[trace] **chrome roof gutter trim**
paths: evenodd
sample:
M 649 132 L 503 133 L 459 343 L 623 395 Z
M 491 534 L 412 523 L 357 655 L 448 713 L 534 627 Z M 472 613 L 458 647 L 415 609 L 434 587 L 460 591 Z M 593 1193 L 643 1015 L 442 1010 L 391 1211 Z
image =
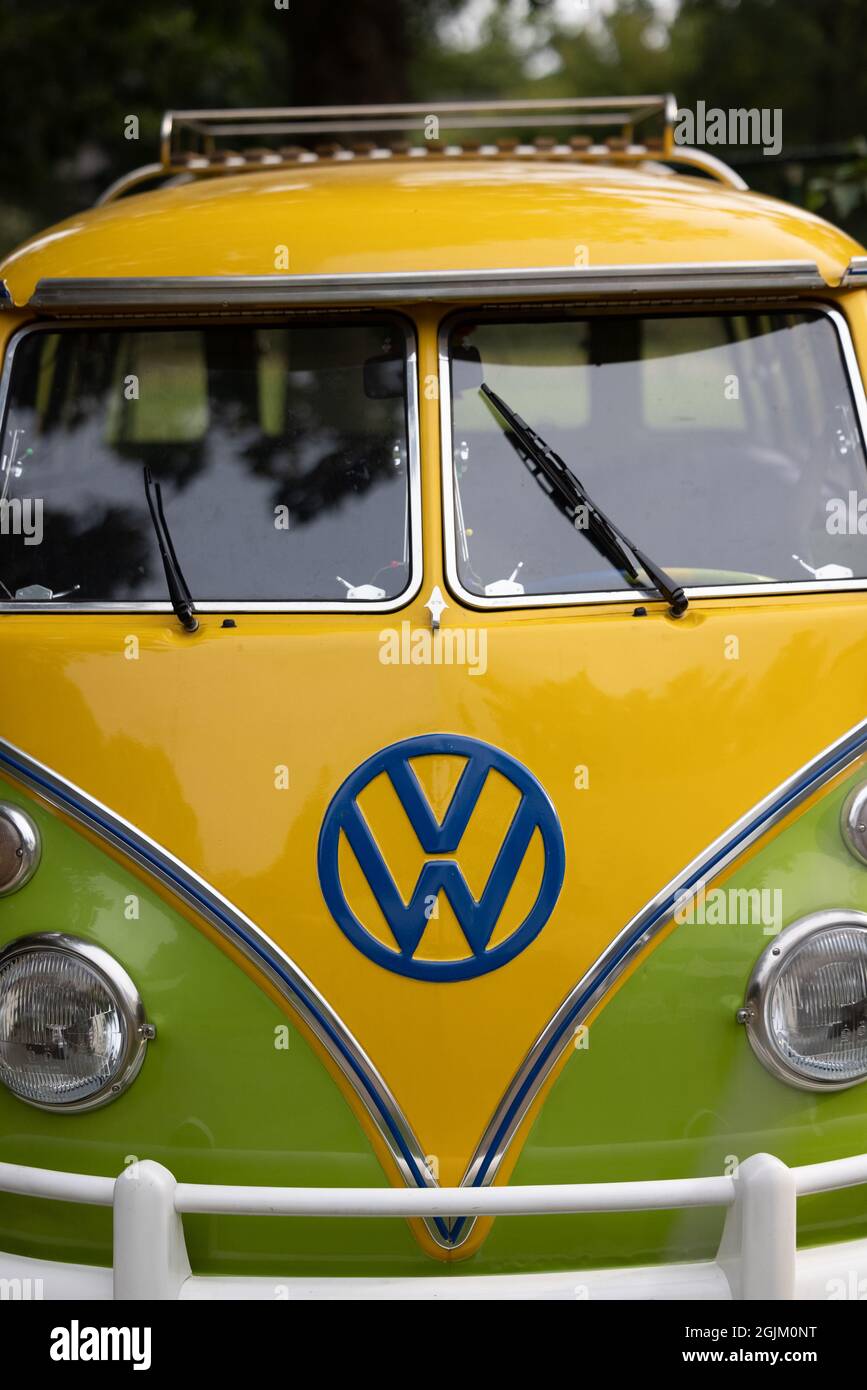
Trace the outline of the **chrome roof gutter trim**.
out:
M 867 288 L 867 255 L 853 257 L 850 262 L 840 282 L 840 289 Z
M 330 305 L 370 305 L 383 303 L 504 301 L 550 297 L 583 299 L 607 296 L 630 298 L 647 294 L 769 293 L 829 289 L 816 264 L 808 261 L 647 264 L 591 267 L 541 267 L 483 270 L 448 270 L 326 275 L 46 278 L 38 281 L 28 307 L 45 314 L 142 311 L 158 313 L 202 310 L 228 313 L 250 307 L 260 310 Z

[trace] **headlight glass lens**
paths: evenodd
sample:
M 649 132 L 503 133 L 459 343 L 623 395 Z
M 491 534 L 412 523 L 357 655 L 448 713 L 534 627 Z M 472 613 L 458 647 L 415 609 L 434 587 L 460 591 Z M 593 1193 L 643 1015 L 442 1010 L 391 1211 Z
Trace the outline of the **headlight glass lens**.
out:
M 0 1079 L 16 1096 L 40 1105 L 70 1105 L 89 1100 L 110 1088 L 127 1063 L 130 1024 L 111 986 L 85 958 L 64 949 L 38 947 L 10 953 L 0 963 Z
M 867 928 L 852 925 L 840 925 L 815 931 L 788 953 L 767 995 L 765 1016 L 769 1040 L 785 1064 L 800 1076 L 818 1083 L 845 1084 L 867 1077 Z

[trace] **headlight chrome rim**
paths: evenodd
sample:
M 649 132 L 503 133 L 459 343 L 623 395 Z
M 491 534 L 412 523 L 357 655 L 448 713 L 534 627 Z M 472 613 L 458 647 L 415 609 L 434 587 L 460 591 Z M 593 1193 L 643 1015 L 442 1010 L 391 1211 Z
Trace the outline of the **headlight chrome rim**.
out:
M 863 865 L 867 865 L 867 782 L 862 782 L 851 791 L 844 801 L 841 812 L 841 832 L 845 843 L 853 857 Z
M 0 897 L 6 897 L 18 891 L 29 882 L 39 865 L 41 854 L 41 840 L 37 825 L 27 813 L 15 804 L 8 802 L 0 802 L 0 821 L 5 822 L 17 836 L 19 843 L 18 853 L 19 861 L 17 869 L 0 887 Z
M 811 914 L 789 925 L 771 941 L 756 963 L 748 984 L 743 1009 L 738 1011 L 738 1017 L 746 1026 L 747 1034 L 754 1053 L 772 1075 L 798 1089 L 824 1093 L 846 1090 L 867 1082 L 867 1072 L 847 1079 L 807 1075 L 789 1062 L 782 1054 L 774 1041 L 769 1016 L 776 985 L 793 957 L 806 942 L 827 930 L 845 928 L 862 931 L 867 939 L 867 913 L 856 910 L 834 909 Z
M 60 932 L 40 932 L 17 938 L 0 950 L 0 973 L 9 960 L 41 951 L 54 951 L 83 961 L 97 976 L 112 998 L 124 1028 L 124 1049 L 112 1075 L 99 1090 L 84 1098 L 69 1100 L 43 1101 L 19 1094 L 0 1077 L 0 1082 L 11 1096 L 25 1104 L 49 1113 L 80 1113 L 99 1108 L 113 1101 L 126 1091 L 138 1075 L 145 1058 L 148 1042 L 157 1036 L 154 1026 L 148 1023 L 142 999 L 129 974 L 109 952 L 92 942 Z

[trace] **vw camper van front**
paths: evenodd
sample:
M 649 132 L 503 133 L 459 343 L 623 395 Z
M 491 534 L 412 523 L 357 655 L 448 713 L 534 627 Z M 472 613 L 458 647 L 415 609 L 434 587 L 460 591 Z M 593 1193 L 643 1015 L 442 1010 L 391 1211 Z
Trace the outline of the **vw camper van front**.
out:
M 220 160 L 221 113 L 175 113 L 158 175 L 147 169 L 91 212 L 26 244 L 3 262 L 0 898 L 0 1276 L 41 1278 L 46 1297 L 233 1298 L 329 1289 L 329 1296 L 518 1297 L 828 1297 L 835 1280 L 867 1275 L 865 1112 L 867 1061 L 867 697 L 863 670 L 866 258 L 860 246 L 816 218 L 748 192 L 735 173 L 672 140 L 673 100 L 625 106 L 633 140 L 497 146 L 513 109 L 484 108 L 491 141 L 475 149 L 244 153 Z M 314 116 L 245 112 L 251 145 L 308 121 Z M 344 113 L 348 142 L 374 119 L 362 109 Z M 291 225 L 291 273 L 273 266 Z M 589 255 L 575 265 L 576 224 Z M 548 108 L 521 117 L 544 129 Z

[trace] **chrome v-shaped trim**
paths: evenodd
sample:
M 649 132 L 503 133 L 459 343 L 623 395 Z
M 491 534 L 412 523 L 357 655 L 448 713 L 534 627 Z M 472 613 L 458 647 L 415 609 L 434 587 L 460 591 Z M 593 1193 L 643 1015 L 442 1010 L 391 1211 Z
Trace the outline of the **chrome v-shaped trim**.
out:
M 426 1163 L 423 1149 L 390 1089 L 355 1036 L 293 960 L 237 907 L 161 845 L 69 781 L 5 740 L 0 738 L 0 769 L 36 792 L 44 800 L 98 834 L 162 882 L 239 948 L 270 980 L 310 1028 L 361 1099 L 407 1186 L 438 1186 Z M 432 1237 L 444 1248 L 450 1248 L 449 1222 L 437 1217 L 425 1223 Z
M 42 798 L 106 839 L 160 880 L 236 944 L 270 979 L 321 1041 L 364 1104 L 407 1186 L 437 1187 L 420 1144 L 388 1086 L 356 1038 L 298 966 L 243 913 L 170 852 L 70 782 L 0 738 L 0 769 L 32 788 Z M 575 1032 L 624 971 L 670 919 L 679 899 L 721 872 L 773 826 L 867 751 L 867 723 L 865 719 L 810 761 L 745 814 L 654 896 L 627 924 L 570 991 L 532 1045 L 489 1122 L 459 1186 L 491 1185 L 523 1119 Z M 425 1223 L 434 1241 L 450 1251 L 465 1243 L 477 1218 L 464 1216 L 451 1221 L 439 1217 Z
M 579 1027 L 636 957 L 670 920 L 679 900 L 719 874 L 771 828 L 867 750 L 867 720 L 862 721 L 809 762 L 745 814 L 657 893 L 627 924 L 571 990 L 533 1044 L 492 1117 L 459 1185 L 486 1186 L 492 1184 L 516 1133 L 535 1098 Z M 465 1217 L 450 1224 L 452 1247 L 465 1243 L 474 1221 Z

